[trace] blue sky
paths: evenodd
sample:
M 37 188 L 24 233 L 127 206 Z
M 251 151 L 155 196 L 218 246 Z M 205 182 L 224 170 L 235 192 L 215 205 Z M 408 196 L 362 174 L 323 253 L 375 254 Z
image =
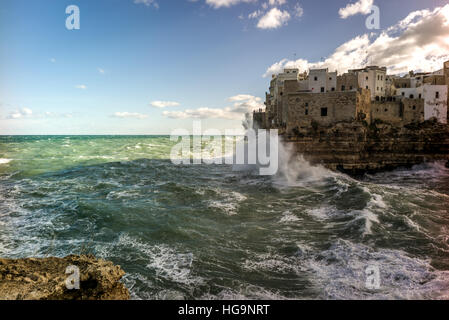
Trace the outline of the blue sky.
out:
M 175 128 L 191 128 L 193 119 L 202 118 L 203 128 L 239 128 L 243 116 L 239 111 L 262 106 L 264 94 L 269 85 L 269 77 L 263 77 L 280 66 L 310 66 L 326 64 L 330 67 L 343 65 L 335 53 L 342 44 L 349 43 L 366 51 L 373 50 L 375 43 L 382 48 L 393 43 L 376 41 L 377 37 L 416 10 L 430 9 L 400 30 L 389 31 L 390 40 L 407 33 L 408 28 L 419 28 L 421 20 L 436 21 L 435 17 L 446 17 L 447 11 L 434 13 L 435 8 L 445 6 L 448 1 L 397 0 L 373 1 L 380 9 L 381 29 L 372 31 L 365 27 L 366 13 L 360 12 L 343 19 L 338 11 L 356 0 L 309 1 L 277 0 L 162 0 L 154 1 L 116 0 L 50 0 L 46 1 L 2 0 L 0 6 L 0 134 L 168 134 Z M 66 30 L 66 7 L 73 4 L 80 8 L 80 30 Z M 442 34 L 432 45 L 449 45 L 446 29 L 442 27 Z M 265 19 L 265 25 L 260 20 L 270 12 L 279 14 L 279 21 Z M 172 102 L 170 106 L 159 108 L 152 105 L 165 105 L 155 101 Z M 399 63 L 389 66 L 394 70 L 400 70 Z M 381 64 L 386 58 L 375 57 Z M 431 44 L 426 43 L 427 49 L 432 50 Z

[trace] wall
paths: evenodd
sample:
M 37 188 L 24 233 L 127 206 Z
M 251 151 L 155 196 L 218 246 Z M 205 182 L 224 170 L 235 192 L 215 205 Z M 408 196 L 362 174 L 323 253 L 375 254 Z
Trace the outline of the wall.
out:
M 338 91 L 337 86 L 337 72 L 329 72 L 327 75 L 327 86 L 326 84 L 327 91 L 333 92 L 334 91 Z
M 311 69 L 309 72 L 309 79 L 308 77 L 309 83 L 309 90 L 314 93 L 319 93 L 321 92 L 321 88 L 324 88 L 324 92 L 328 91 L 327 90 L 328 69 Z
M 415 123 L 419 123 L 424 121 L 424 99 L 413 99 L 405 98 L 402 100 L 403 110 L 403 123 L 406 124 Z
M 399 96 L 401 98 L 418 98 L 423 97 L 423 86 L 416 88 L 398 88 L 397 91 L 397 96 Z
M 392 101 L 388 101 L 383 102 L 373 101 L 371 105 L 371 117 L 372 121 L 379 119 L 385 122 L 389 122 L 391 123 L 398 124 L 402 121 L 401 102 L 399 101 L 396 102 Z
M 423 85 L 424 91 L 423 95 L 424 99 L 424 119 L 427 120 L 433 117 L 437 118 L 438 122 L 446 124 L 447 122 L 447 107 L 448 89 L 446 85 Z M 436 92 L 439 92 L 439 99 L 436 98 Z
M 351 91 L 352 90 L 356 91 L 358 87 L 358 78 L 356 74 L 350 73 L 346 73 L 342 75 L 337 77 L 337 84 L 336 82 L 337 91 Z M 343 86 L 344 86 L 344 90 L 343 90 Z
M 287 132 L 292 132 L 295 127 L 310 127 L 312 121 L 314 121 L 321 125 L 329 125 L 335 122 L 346 120 L 348 121 L 353 120 L 357 117 L 356 112 L 356 105 L 358 92 L 353 91 L 351 92 L 330 92 L 317 94 L 315 93 L 294 93 L 288 95 L 288 111 Z M 327 116 L 321 116 L 321 108 L 327 108 Z M 306 110 L 308 111 L 306 115 Z

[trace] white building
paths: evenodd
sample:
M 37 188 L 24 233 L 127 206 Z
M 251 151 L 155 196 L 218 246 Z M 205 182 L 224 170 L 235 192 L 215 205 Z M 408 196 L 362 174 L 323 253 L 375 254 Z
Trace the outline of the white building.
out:
M 445 85 L 427 85 L 427 84 L 423 86 L 424 108 L 424 119 L 427 120 L 433 117 L 437 118 L 438 122 L 446 124 L 447 122 L 447 107 L 448 87 Z
M 410 88 L 399 88 L 396 90 L 399 98 L 424 99 L 424 120 L 428 120 L 434 116 L 438 121 L 438 122 L 446 124 L 447 122 L 447 107 L 448 87 L 445 85 L 434 85 L 426 84 L 420 87 Z
M 350 73 L 356 73 L 358 77 L 358 82 L 359 88 L 370 89 L 371 93 L 371 100 L 379 100 L 381 98 L 386 96 L 386 67 L 369 66 L 363 69 L 355 69 L 347 71 Z
M 308 90 L 314 93 L 322 93 L 336 90 L 337 80 L 337 72 L 328 72 L 328 69 L 309 69 L 308 86 Z

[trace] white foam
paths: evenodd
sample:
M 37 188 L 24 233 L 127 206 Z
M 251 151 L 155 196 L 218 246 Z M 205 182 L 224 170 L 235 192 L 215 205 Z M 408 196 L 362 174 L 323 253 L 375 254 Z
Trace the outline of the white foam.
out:
M 438 271 L 432 268 L 429 261 L 411 257 L 406 253 L 400 250 L 385 249 L 381 248 L 374 249 L 363 244 L 357 244 L 344 240 L 338 240 L 328 249 L 315 256 L 308 257 L 305 262 L 307 267 L 313 270 L 311 279 L 323 299 L 436 299 L 448 297 L 449 283 L 449 271 Z M 376 290 L 371 290 L 366 287 L 366 276 L 365 271 L 368 266 L 378 266 L 380 273 L 380 288 Z
M 12 161 L 12 159 L 10 159 L 0 158 L 0 164 L 6 164 Z
M 192 266 L 194 259 L 194 254 L 189 252 L 185 253 L 178 252 L 175 248 L 172 248 L 165 244 L 152 245 L 143 243 L 126 234 L 122 234 L 115 245 L 129 247 L 133 248 L 148 258 L 147 268 L 155 271 L 157 276 L 166 279 L 183 284 L 192 285 L 199 284 L 203 282 L 202 278 L 191 274 Z
M 242 202 L 248 198 L 244 195 L 235 191 L 230 192 L 222 189 L 210 189 L 215 191 L 218 197 L 221 197 L 221 199 L 212 200 L 208 202 L 208 206 L 212 208 L 217 208 L 224 212 L 228 215 L 234 215 L 238 213 L 238 209 L 241 201 Z
M 300 219 L 295 215 L 291 213 L 292 212 L 288 210 L 284 212 L 283 213 L 281 218 L 280 221 L 281 222 L 285 223 L 299 221 Z

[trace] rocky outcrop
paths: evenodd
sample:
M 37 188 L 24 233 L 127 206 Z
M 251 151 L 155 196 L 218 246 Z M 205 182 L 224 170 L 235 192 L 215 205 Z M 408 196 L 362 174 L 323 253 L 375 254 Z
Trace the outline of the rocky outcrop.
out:
M 400 167 L 408 167 L 420 163 L 440 160 L 449 161 L 449 126 L 432 121 L 428 121 L 418 124 L 403 126 L 397 126 L 379 121 L 370 124 L 360 121 L 341 122 L 328 127 L 314 126 L 307 128 L 297 128 L 292 134 L 283 136 L 285 141 L 294 145 L 296 152 L 303 155 L 305 159 L 314 164 L 320 164 L 332 170 L 337 170 L 354 175 L 358 175 L 367 172 L 374 172 L 388 170 Z
M 0 259 L 0 300 L 125 300 L 129 299 L 129 293 L 120 280 L 125 273 L 119 266 L 115 266 L 112 262 L 97 259 L 89 255 L 82 255 L 80 256 L 73 255 L 63 258 L 54 258 Z M 74 275 L 73 269 L 66 269 L 70 266 L 74 266 L 78 268 L 79 272 L 79 289 L 69 289 L 74 282 L 70 282 L 68 287 L 66 283 L 68 278 Z

